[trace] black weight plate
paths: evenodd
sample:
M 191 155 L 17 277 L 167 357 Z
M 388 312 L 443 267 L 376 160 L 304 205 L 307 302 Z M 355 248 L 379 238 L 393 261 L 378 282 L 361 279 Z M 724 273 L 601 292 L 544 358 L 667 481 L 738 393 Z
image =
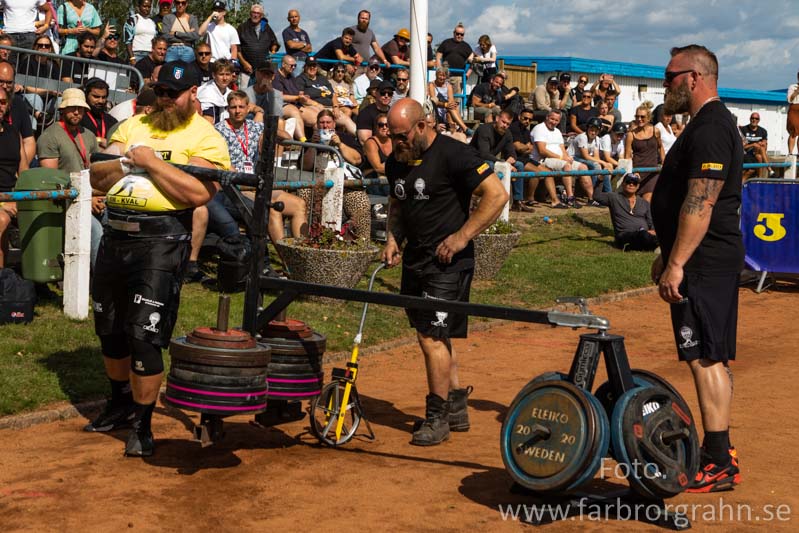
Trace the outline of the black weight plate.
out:
M 303 380 L 291 382 L 283 381 L 275 382 L 267 380 L 268 388 L 270 392 L 312 392 L 321 388 L 325 380 L 321 376 L 310 380 Z
M 672 392 L 681 398 L 683 398 L 679 393 L 670 383 L 660 376 L 652 372 L 641 369 L 632 369 L 634 383 L 637 387 L 660 386 Z M 615 396 L 613 392 L 609 381 L 604 381 L 596 390 L 594 394 L 600 402 L 605 408 L 608 417 L 612 417 L 613 407 L 615 403 Z
M 173 384 L 172 380 L 168 379 L 166 389 L 166 395 L 175 398 L 195 403 L 199 405 L 224 406 L 256 406 L 264 403 L 266 398 L 265 390 L 245 396 L 237 397 L 212 395 L 201 390 L 186 388 L 180 385 Z
M 272 355 L 271 363 L 278 364 L 322 364 L 322 355 L 310 354 L 312 355 L 307 354 L 292 356 L 293 355 L 273 354 Z
M 551 372 L 546 372 L 535 377 L 531 381 L 531 383 L 535 383 L 543 381 L 568 381 L 568 374 L 561 372 L 553 371 Z
M 194 383 L 183 380 L 171 374 L 168 376 L 169 382 L 174 385 L 214 395 L 216 394 L 221 397 L 225 397 L 226 394 L 230 397 L 236 397 L 240 395 L 261 393 L 266 391 L 267 387 L 266 380 L 252 385 L 246 386 L 242 385 L 232 386 L 227 386 L 204 384 Z
M 301 339 L 295 339 L 279 337 L 263 337 L 258 341 L 268 345 L 274 350 L 286 354 L 299 354 L 308 353 L 315 354 L 324 352 L 326 348 L 326 337 L 320 333 L 314 332 L 311 336 Z
M 253 376 L 223 376 L 194 372 L 173 366 L 170 371 L 170 375 L 177 379 L 185 382 L 206 385 L 227 387 L 244 386 L 254 386 L 266 382 L 266 373 L 260 374 Z
M 625 394 L 614 409 L 615 441 L 614 446 L 618 454 L 624 455 L 629 466 L 628 479 L 632 488 L 642 496 L 658 498 L 673 497 L 686 489 L 700 467 L 700 456 L 699 441 L 695 423 L 689 408 L 682 399 L 670 391 L 659 386 L 638 388 Z
M 502 459 L 508 472 L 515 481 L 528 489 L 540 492 L 552 492 L 564 490 L 577 480 L 593 460 L 590 453 L 595 446 L 597 427 L 592 405 L 585 392 L 567 381 L 542 381 L 528 383 L 517 395 L 510 407 L 502 426 L 500 443 Z
M 172 396 L 168 391 L 164 396 L 164 401 L 169 404 L 180 409 L 208 414 L 226 416 L 256 414 L 261 413 L 266 410 L 266 401 L 257 405 L 248 406 L 232 405 L 213 405 L 203 401 L 189 400 L 184 398 Z
M 284 372 L 269 372 L 267 377 L 271 380 L 282 379 L 288 379 L 292 380 L 299 379 L 307 379 L 318 378 L 324 376 L 324 373 L 320 371 L 315 372 L 307 371 L 302 373 Z
M 244 368 L 230 367 L 196 364 L 191 363 L 177 359 L 171 361 L 171 368 L 178 368 L 182 370 L 198 373 L 223 377 L 251 377 L 263 375 L 267 372 L 267 366 L 259 367 L 248 367 Z
M 281 374 L 294 374 L 317 373 L 322 371 L 321 365 L 293 365 L 275 364 L 273 363 L 267 366 L 267 373 L 270 374 L 274 373 Z
M 269 349 L 262 346 L 253 349 L 241 350 L 226 350 L 214 348 L 196 346 L 185 342 L 185 338 L 176 338 L 170 344 L 170 357 L 191 363 L 217 366 L 238 367 L 263 367 L 269 363 L 271 356 Z
M 610 441 L 610 427 L 608 418 L 602 406 L 595 396 L 586 391 L 586 395 L 591 403 L 596 420 L 597 428 L 596 437 L 594 442 L 595 446 L 590 453 L 592 460 L 590 464 L 585 469 L 583 473 L 567 490 L 571 491 L 576 489 L 593 479 L 600 466 L 607 455 Z
M 311 391 L 270 391 L 267 393 L 267 397 L 270 401 L 275 400 L 283 400 L 287 401 L 312 399 L 319 395 L 321 391 L 321 383 L 320 387 Z

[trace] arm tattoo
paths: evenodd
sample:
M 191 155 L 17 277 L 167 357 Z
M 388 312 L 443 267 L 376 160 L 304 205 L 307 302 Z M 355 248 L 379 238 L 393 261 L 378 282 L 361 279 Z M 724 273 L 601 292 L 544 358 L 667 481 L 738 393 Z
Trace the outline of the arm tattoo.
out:
M 689 185 L 687 194 L 681 209 L 681 214 L 686 215 L 697 215 L 701 218 L 708 216 L 716 202 L 725 181 L 705 178 L 695 178 L 689 180 Z

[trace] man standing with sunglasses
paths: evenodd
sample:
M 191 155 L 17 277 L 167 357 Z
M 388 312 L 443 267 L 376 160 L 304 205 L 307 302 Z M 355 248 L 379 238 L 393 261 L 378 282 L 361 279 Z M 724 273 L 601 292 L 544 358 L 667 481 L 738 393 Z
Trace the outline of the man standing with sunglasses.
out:
M 741 481 L 737 458 L 728 438 L 732 398 L 732 375 L 728 364 L 736 357 L 736 333 L 738 310 L 738 278 L 744 264 L 744 249 L 740 227 L 740 217 L 743 147 L 734 117 L 719 99 L 717 87 L 718 63 L 716 55 L 703 46 L 689 45 L 671 49 L 671 58 L 665 73 L 665 93 L 664 112 L 672 115 L 689 112 L 692 118 L 667 154 L 652 199 L 652 216 L 662 252 L 652 265 L 652 280 L 658 284 L 660 297 L 670 305 L 673 329 L 679 360 L 687 362 L 694 378 L 701 414 L 704 436 L 701 468 L 688 492 L 712 492 L 730 489 Z
M 213 127 L 196 112 L 198 77 L 189 62 L 176 61 L 163 64 L 153 88 L 157 96 L 153 111 L 147 115 L 136 115 L 123 122 L 113 135 L 105 152 L 124 156 L 118 160 L 95 163 L 91 167 L 91 183 L 94 188 L 107 193 L 109 222 L 100 245 L 93 282 L 95 329 L 100 339 L 105 366 L 111 385 L 112 397 L 104 412 L 83 429 L 92 432 L 105 432 L 132 424 L 125 448 L 125 456 L 151 456 L 154 450 L 151 419 L 162 381 L 164 367 L 161 350 L 168 346 L 177 316 L 181 284 L 188 264 L 195 210 L 205 205 L 216 194 L 216 184 L 202 181 L 168 163 L 186 164 L 214 169 L 229 169 L 230 161 L 226 142 Z
M 401 294 L 454 301 L 468 301 L 474 265 L 474 248 L 472 239 L 496 220 L 509 197 L 501 183 L 475 150 L 448 136 L 438 134 L 435 128 L 428 125 L 421 104 L 409 98 L 398 101 L 387 115 L 393 149 L 384 166 L 391 190 L 387 240 L 381 258 L 390 268 L 402 262 Z M 467 316 L 459 313 L 407 309 L 406 313 L 417 335 L 425 359 L 428 388 L 425 419 L 415 425 L 411 444 L 422 446 L 437 445 L 448 439 L 451 431 L 468 431 L 470 426 L 466 402 L 472 387 L 461 388 L 458 377 L 456 356 L 451 342 L 451 338 L 464 338 L 467 334 Z M 481 198 L 477 209 L 469 211 L 473 194 Z
M 453 31 L 453 37 L 444 40 L 439 46 L 436 52 L 436 58 L 438 65 L 443 65 L 445 61 L 451 72 L 454 69 L 465 70 L 467 60 L 471 56 L 472 52 L 471 46 L 465 42 L 465 29 L 461 22 L 457 24 Z M 449 80 L 452 85 L 456 98 L 460 98 L 463 91 L 462 76 L 462 72 L 453 72 Z

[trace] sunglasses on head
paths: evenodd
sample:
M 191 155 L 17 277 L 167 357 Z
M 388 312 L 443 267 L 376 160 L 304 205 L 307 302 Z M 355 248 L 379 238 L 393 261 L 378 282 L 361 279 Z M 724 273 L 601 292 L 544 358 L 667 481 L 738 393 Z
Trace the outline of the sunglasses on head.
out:
M 176 99 L 185 91 L 165 87 L 161 86 L 157 86 L 152 88 L 157 97 L 167 97 L 171 99 Z

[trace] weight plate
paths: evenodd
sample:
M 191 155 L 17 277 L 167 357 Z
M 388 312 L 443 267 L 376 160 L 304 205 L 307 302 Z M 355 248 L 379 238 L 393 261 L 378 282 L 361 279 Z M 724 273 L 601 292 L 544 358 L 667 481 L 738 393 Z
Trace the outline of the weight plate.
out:
M 316 373 L 323 371 L 321 365 L 301 364 L 291 365 L 270 363 L 267 367 L 267 373 L 270 374 L 276 373 L 283 374 L 293 374 Z
M 314 398 L 320 394 L 321 390 L 321 383 L 320 386 L 314 390 L 306 391 L 268 391 L 267 396 L 268 400 L 309 400 Z
M 566 381 L 551 381 L 529 382 L 516 396 L 503 423 L 500 442 L 502 459 L 511 477 L 519 484 L 531 490 L 542 492 L 562 491 L 567 488 L 582 475 L 593 460 L 591 453 L 598 430 L 592 404 L 583 390 Z
M 195 336 L 190 333 L 186 337 L 188 343 L 198 346 L 209 347 L 232 350 L 247 349 L 256 347 L 256 341 L 251 337 L 241 340 L 209 339 Z
M 266 402 L 250 406 L 227 406 L 213 405 L 202 401 L 192 400 L 172 396 L 168 391 L 164 396 L 164 401 L 169 404 L 180 409 L 208 414 L 225 416 L 257 414 L 261 413 L 266 410 Z
M 597 432 L 594 441 L 594 446 L 590 452 L 591 462 L 584 470 L 583 474 L 567 488 L 569 492 L 577 489 L 586 483 L 592 480 L 607 455 L 610 441 L 610 430 L 608 418 L 602 406 L 599 402 L 591 393 L 586 391 L 586 394 L 592 406 L 592 411 L 596 419 Z
M 172 366 L 170 373 L 173 377 L 182 381 L 204 385 L 217 386 L 253 386 L 262 384 L 266 382 L 266 373 L 260 374 L 253 376 L 222 376 L 195 372 Z
M 306 392 L 311 393 L 320 389 L 324 382 L 324 374 L 320 374 L 311 378 L 296 378 L 288 379 L 267 377 L 266 383 L 270 392 Z
M 568 381 L 568 374 L 561 372 L 553 371 L 551 372 L 546 372 L 535 377 L 531 381 L 531 383 L 535 382 L 535 383 L 543 381 Z
M 271 362 L 277 364 L 301 365 L 305 364 L 305 365 L 309 364 L 320 365 L 322 362 L 322 354 L 309 354 L 287 355 L 273 352 Z
M 183 380 L 171 374 L 169 376 L 169 382 L 174 385 L 189 389 L 187 392 L 199 391 L 206 394 L 223 398 L 234 398 L 245 397 L 249 395 L 261 395 L 266 391 L 268 386 L 266 380 L 253 385 L 246 385 L 228 386 L 201 384 Z
M 228 377 L 248 377 L 261 376 L 267 373 L 267 366 L 261 367 L 251 367 L 241 368 L 220 366 L 199 364 L 195 364 L 178 359 L 171 360 L 171 368 L 174 369 L 178 368 L 182 370 L 213 376 Z
M 358 394 L 355 386 L 351 388 L 350 397 L 343 409 L 341 405 L 345 386 L 341 381 L 333 381 L 324 387 L 319 395 L 311 402 L 311 429 L 313 434 L 323 443 L 330 446 L 337 446 L 347 443 L 355 435 L 361 420 L 361 414 L 358 408 Z M 336 426 L 340 417 L 345 418 L 340 439 L 336 440 Z
M 639 387 L 656 386 L 660 386 L 674 393 L 682 399 L 682 397 L 679 393 L 670 383 L 660 376 L 652 372 L 641 369 L 632 369 L 633 379 L 635 385 Z M 613 408 L 615 401 L 615 395 L 611 388 L 610 382 L 606 381 L 597 388 L 594 394 L 604 407 L 608 417 L 612 417 Z
M 258 344 L 256 348 L 239 350 L 231 350 L 198 346 L 188 343 L 185 337 L 180 337 L 172 340 L 170 344 L 170 356 L 174 359 L 178 359 L 194 363 L 218 366 L 249 367 L 265 367 L 271 359 L 270 347 Z
M 326 348 L 326 337 L 320 333 L 314 332 L 311 336 L 303 339 L 296 339 L 281 337 L 262 337 L 259 342 L 269 345 L 274 350 L 286 354 L 319 354 L 324 352 Z
M 208 327 L 197 327 L 192 332 L 192 336 L 210 340 L 220 340 L 236 342 L 245 342 L 253 338 L 248 333 L 239 329 L 233 328 L 223 331 Z
M 628 391 L 619 400 L 614 408 L 612 423 L 612 437 L 619 462 L 628 465 L 627 477 L 631 487 L 642 496 L 655 499 L 673 497 L 687 488 L 699 469 L 700 463 L 699 441 L 695 423 L 689 408 L 682 399 L 671 391 L 659 386 L 649 386 Z

